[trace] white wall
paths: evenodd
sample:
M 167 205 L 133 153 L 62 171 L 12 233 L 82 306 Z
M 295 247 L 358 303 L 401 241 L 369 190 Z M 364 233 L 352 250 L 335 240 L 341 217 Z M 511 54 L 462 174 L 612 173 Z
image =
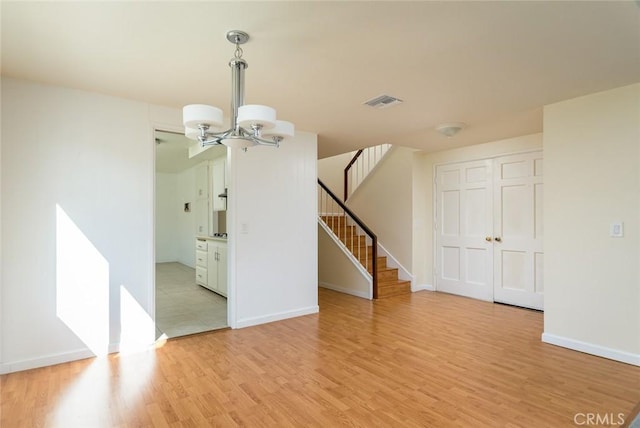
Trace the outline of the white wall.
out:
M 156 218 L 155 222 L 156 228 L 156 263 L 173 262 L 179 262 L 195 269 L 195 253 L 194 249 L 195 231 L 195 166 L 179 173 L 156 173 Z M 191 212 L 184 212 L 184 203 L 191 203 Z
M 230 162 L 228 210 L 229 256 L 232 261 L 229 272 L 230 290 L 229 320 L 232 327 L 242 327 L 310 313 L 318 312 L 317 293 L 317 157 L 317 135 L 297 131 L 295 139 L 283 141 L 279 148 L 265 147 L 253 147 L 244 152 L 238 149 L 229 149 Z
M 0 373 L 48 365 L 118 350 L 125 338 L 142 345 L 153 340 L 154 290 L 154 129 L 180 131 L 181 111 L 67 88 L 38 84 L 2 77 L 1 252 Z M 294 141 L 283 143 L 280 149 L 260 147 L 233 154 L 239 166 L 232 171 L 238 221 L 229 220 L 231 258 L 238 264 L 231 271 L 231 325 L 242 326 L 317 311 L 316 148 L 316 135 L 300 133 Z
M 155 257 L 156 263 L 173 262 L 177 261 L 178 255 L 178 250 L 176 244 L 178 233 L 176 226 L 178 218 L 178 213 L 176 209 L 177 199 L 177 174 L 171 173 L 162 173 L 156 172 L 155 190 L 156 200 L 155 230 L 156 248 Z
M 543 340 L 583 351 L 640 365 L 640 84 L 628 86 L 550 105 L 544 108 L 545 204 L 545 319 Z M 609 225 L 616 221 L 624 221 L 624 238 L 609 237 Z
M 380 242 L 404 268 L 411 272 L 412 268 L 412 167 L 413 149 L 394 146 L 347 201 L 347 206 L 375 232 Z
M 318 277 L 319 285 L 323 287 L 364 298 L 371 299 L 372 297 L 370 282 L 359 270 L 345 253 L 334 241 L 329 235 L 325 229 L 318 225 Z
M 121 99 L 57 87 L 34 84 L 3 77 L 2 86 L 2 314 L 0 372 L 22 369 L 92 355 L 87 343 L 93 340 L 102 351 L 113 350 L 120 341 L 121 330 L 127 326 L 121 324 L 121 305 L 126 301 L 149 318 L 153 313 L 153 149 L 150 106 Z M 92 338 L 83 337 L 82 324 L 91 325 L 91 321 L 99 323 Z M 153 331 L 148 331 L 147 327 L 138 332 L 143 340 L 153 340 Z M 65 265 L 61 252 L 76 259 Z M 87 313 L 86 308 L 95 308 L 95 313 Z M 62 310 L 78 312 L 61 314 Z
M 176 193 L 176 232 L 177 236 L 174 244 L 177 255 L 177 261 L 190 267 L 195 268 L 195 241 L 196 231 L 195 210 L 196 190 L 195 167 L 181 172 L 177 174 Z M 191 212 L 184 212 L 184 203 L 190 203 L 191 208 Z
M 412 179 L 413 183 L 413 267 L 412 272 L 415 277 L 419 288 L 433 288 L 433 188 L 434 166 L 439 164 L 495 157 L 500 155 L 539 149 L 542 147 L 542 134 L 533 134 L 514 138 L 438 152 L 428 153 L 416 153 L 412 159 L 413 173 Z
M 343 201 L 344 195 L 344 169 L 352 159 L 356 152 L 350 152 L 318 160 L 318 178 L 338 197 Z

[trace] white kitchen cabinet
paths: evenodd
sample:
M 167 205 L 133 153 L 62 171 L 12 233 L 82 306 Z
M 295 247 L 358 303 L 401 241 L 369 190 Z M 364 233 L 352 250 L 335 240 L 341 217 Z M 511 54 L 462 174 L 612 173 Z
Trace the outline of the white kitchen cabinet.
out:
M 226 182 L 226 157 L 220 157 L 211 161 L 211 178 L 212 182 L 211 189 L 211 193 L 212 207 L 213 211 L 226 211 L 227 198 L 218 196 L 221 194 L 226 194 L 227 183 Z
M 196 188 L 196 199 L 205 199 L 209 198 L 209 166 L 208 162 L 204 162 L 196 166 L 195 174 Z
M 227 242 L 216 240 L 210 240 L 208 243 L 208 264 L 207 268 L 208 278 L 208 283 L 207 288 L 226 297 L 227 295 Z
M 220 239 L 202 238 L 196 238 L 196 283 L 225 297 L 227 296 L 227 241 Z
M 208 288 L 208 242 L 203 239 L 196 239 L 196 283 L 200 285 L 204 286 Z
M 194 204 L 193 211 L 194 209 L 195 217 L 196 235 L 201 236 L 205 236 L 209 235 L 209 226 L 210 222 L 209 207 L 209 203 L 208 199 L 197 199 Z
M 226 242 L 218 247 L 218 254 L 219 252 L 217 270 L 218 268 L 217 279 L 217 285 L 218 293 L 226 297 L 227 295 L 227 246 Z
M 197 166 L 195 170 L 196 192 L 196 197 L 193 208 L 195 215 L 196 235 L 203 236 L 209 235 L 211 231 L 210 187 L 209 182 L 210 170 L 208 162 L 203 162 Z
M 206 268 L 203 268 L 199 266 L 196 266 L 196 284 L 209 288 L 208 283 L 208 273 Z

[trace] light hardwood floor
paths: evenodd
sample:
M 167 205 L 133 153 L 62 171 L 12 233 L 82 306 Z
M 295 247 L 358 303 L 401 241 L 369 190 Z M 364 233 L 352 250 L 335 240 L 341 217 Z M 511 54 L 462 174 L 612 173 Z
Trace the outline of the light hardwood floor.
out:
M 164 427 L 253 426 L 296 427 L 304 426 L 475 427 L 571 427 L 576 413 L 627 414 L 640 399 L 640 368 L 541 343 L 542 313 L 437 293 L 421 292 L 372 302 L 323 289 L 319 291 L 321 313 L 239 330 L 223 330 L 166 341 L 164 345 L 144 353 L 81 361 L 1 376 L 1 427 Z

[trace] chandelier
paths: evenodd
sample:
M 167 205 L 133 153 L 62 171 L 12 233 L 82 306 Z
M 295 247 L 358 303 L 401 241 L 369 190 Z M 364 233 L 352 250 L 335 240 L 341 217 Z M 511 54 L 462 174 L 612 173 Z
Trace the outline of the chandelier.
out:
M 200 104 L 187 105 L 183 109 L 183 121 L 185 128 L 185 134 L 188 138 L 199 141 L 201 146 L 218 145 L 244 149 L 256 145 L 265 145 L 278 147 L 280 142 L 287 137 L 294 137 L 294 125 L 290 122 L 276 119 L 276 111 L 272 107 L 261 105 L 244 105 L 244 72 L 248 65 L 242 57 L 243 51 L 240 46 L 249 40 L 249 36 L 246 32 L 235 30 L 227 32 L 227 40 L 236 46 L 234 57 L 229 63 L 232 73 L 230 129 L 223 131 L 219 131 L 223 124 L 223 111 L 219 108 L 212 106 Z

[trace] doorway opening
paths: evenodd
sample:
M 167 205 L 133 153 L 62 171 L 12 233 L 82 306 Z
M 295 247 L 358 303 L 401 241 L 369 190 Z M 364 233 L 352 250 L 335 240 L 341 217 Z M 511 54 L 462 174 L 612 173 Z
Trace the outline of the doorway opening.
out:
M 190 158 L 189 146 L 194 144 L 181 133 L 163 130 L 155 130 L 155 270 L 156 338 L 173 338 L 227 327 L 226 268 L 226 205 L 213 207 L 213 173 L 212 164 L 226 160 L 226 146 L 214 146 Z M 219 286 L 224 278 L 224 288 Z

